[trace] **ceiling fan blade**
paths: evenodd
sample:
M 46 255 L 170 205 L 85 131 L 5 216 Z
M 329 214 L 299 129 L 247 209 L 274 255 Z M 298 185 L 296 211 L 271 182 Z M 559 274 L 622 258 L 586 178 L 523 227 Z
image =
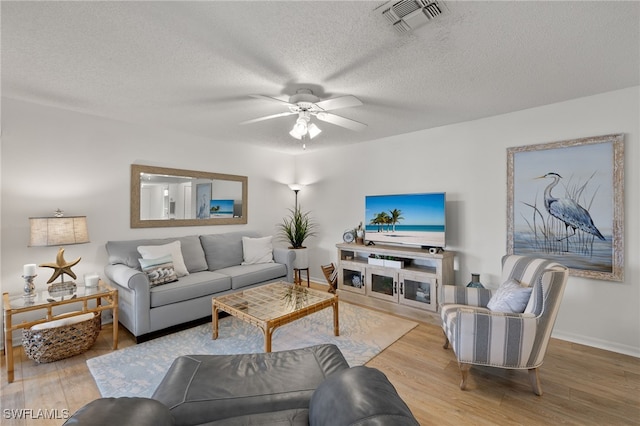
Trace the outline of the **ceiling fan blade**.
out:
M 250 95 L 251 97 L 259 99 L 264 99 L 269 101 L 273 101 L 284 104 L 288 106 L 295 106 L 295 105 L 290 103 L 290 102 L 277 98 L 269 96 L 263 95 Z
M 359 122 L 330 113 L 324 112 L 316 113 L 316 117 L 321 121 L 327 122 L 336 125 L 355 131 L 361 131 L 367 128 L 367 125 Z
M 338 109 L 341 108 L 360 106 L 364 104 L 359 100 L 359 99 L 352 95 L 342 96 L 325 100 L 315 103 L 315 105 L 325 111 Z
M 295 112 L 288 111 L 286 112 L 280 113 L 262 117 L 245 121 L 240 123 L 240 124 L 244 125 L 245 124 L 249 124 L 257 122 L 275 118 L 292 115 L 299 113 Z

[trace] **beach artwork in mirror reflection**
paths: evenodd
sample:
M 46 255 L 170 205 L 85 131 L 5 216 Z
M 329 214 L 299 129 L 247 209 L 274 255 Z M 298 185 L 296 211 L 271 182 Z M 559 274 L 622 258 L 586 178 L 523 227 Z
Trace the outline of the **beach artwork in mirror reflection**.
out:
M 234 200 L 230 199 L 218 200 L 214 199 L 210 201 L 209 216 L 213 218 L 218 217 L 234 217 Z

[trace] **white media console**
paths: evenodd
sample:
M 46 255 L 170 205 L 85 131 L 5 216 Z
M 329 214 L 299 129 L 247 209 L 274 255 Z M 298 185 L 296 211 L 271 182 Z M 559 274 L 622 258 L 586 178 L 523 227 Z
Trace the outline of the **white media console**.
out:
M 446 251 L 431 253 L 425 248 L 384 245 L 365 245 L 341 243 L 336 245 L 338 252 L 338 291 L 341 299 L 357 303 L 425 321 L 433 318 L 433 313 L 437 312 L 440 287 L 445 284 L 454 284 L 454 252 Z

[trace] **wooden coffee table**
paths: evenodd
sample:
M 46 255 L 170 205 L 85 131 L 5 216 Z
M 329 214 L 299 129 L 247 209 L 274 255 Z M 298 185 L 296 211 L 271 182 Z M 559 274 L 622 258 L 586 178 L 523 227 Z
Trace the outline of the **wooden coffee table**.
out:
M 265 339 L 265 352 L 271 352 L 271 346 L 272 334 L 276 328 L 323 309 L 333 306 L 334 335 L 339 336 L 338 296 L 293 284 L 284 282 L 277 282 L 218 297 L 212 299 L 212 339 L 218 339 L 218 311 L 223 311 L 244 321 L 259 327 L 263 332 Z

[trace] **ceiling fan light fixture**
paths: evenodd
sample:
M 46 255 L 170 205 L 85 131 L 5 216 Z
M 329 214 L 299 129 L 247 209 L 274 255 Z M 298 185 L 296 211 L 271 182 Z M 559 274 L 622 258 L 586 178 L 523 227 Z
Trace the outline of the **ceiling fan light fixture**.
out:
M 305 117 L 301 117 L 296 120 L 295 128 L 296 126 L 300 131 L 304 131 L 306 132 L 309 119 Z
M 295 128 L 288 133 L 291 135 L 291 136 L 299 140 L 301 140 L 303 136 L 303 135 L 300 134 L 296 132 Z
M 303 136 L 307 134 L 308 128 L 307 119 L 304 117 L 299 117 L 293 127 L 289 134 L 293 137 L 297 139 L 301 139 Z
M 313 123 L 311 123 L 308 127 L 308 132 L 310 139 L 313 139 L 314 138 L 322 132 L 323 131 L 319 128 Z
M 302 88 L 297 90 L 295 95 L 290 96 L 288 102 L 279 98 L 263 95 L 252 95 L 252 97 L 265 99 L 283 104 L 288 107 L 288 111 L 257 118 L 242 122 L 241 124 L 248 124 L 290 115 L 297 114 L 299 115 L 289 133 L 292 137 L 303 142 L 303 146 L 306 139 L 311 140 L 319 135 L 323 131 L 310 120 L 314 115 L 318 120 L 355 131 L 359 131 L 364 130 L 367 125 L 329 112 L 327 112 L 336 109 L 355 107 L 363 105 L 362 101 L 352 95 L 346 95 L 328 99 L 321 100 L 315 95 L 311 89 Z M 419 1 L 417 0 L 401 0 L 404 1 Z M 435 1 L 433 0 L 419 0 L 422 1 Z

